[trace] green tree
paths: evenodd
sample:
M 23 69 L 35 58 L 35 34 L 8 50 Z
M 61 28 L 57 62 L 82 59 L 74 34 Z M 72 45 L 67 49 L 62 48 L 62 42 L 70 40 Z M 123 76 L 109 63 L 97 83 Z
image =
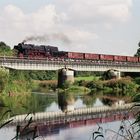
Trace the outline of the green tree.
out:
M 0 44 L 0 56 L 5 56 L 3 55 L 9 56 L 13 55 L 13 52 L 9 46 L 5 43 L 1 41 Z
M 137 50 L 136 54 L 133 56 L 140 56 L 140 41 L 138 44 L 139 48 Z

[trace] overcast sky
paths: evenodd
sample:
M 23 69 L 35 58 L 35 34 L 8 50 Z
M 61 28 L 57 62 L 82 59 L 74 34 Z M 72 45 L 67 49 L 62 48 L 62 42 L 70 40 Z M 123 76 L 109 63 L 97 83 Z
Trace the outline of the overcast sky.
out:
M 0 0 L 0 40 L 5 42 L 12 47 L 25 39 L 32 37 L 40 37 L 45 39 L 43 40 L 31 41 L 28 43 L 46 44 L 50 45 L 59 46 L 59 50 L 70 51 L 74 51 L 96 53 L 114 54 L 121 55 L 133 55 L 136 51 L 138 47 L 138 43 L 140 40 L 140 0 Z

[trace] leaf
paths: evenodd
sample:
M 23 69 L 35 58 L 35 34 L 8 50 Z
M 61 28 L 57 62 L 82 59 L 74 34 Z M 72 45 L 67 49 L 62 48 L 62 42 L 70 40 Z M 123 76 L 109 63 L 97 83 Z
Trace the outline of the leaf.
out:
M 13 121 L 13 119 L 10 120 L 6 122 L 0 126 L 0 129 L 6 125 Z
M 105 138 L 104 137 L 101 133 L 100 135 L 98 135 L 93 139 L 95 140 L 99 137 Z
M 33 122 L 32 120 L 32 116 L 28 122 L 28 124 L 24 127 L 22 131 L 24 131 L 27 127 L 28 129 L 29 125 Z
M 6 111 L 2 116 L 0 120 L 2 120 L 5 115 L 9 112 L 11 112 L 13 111 L 9 109 L 9 110 Z

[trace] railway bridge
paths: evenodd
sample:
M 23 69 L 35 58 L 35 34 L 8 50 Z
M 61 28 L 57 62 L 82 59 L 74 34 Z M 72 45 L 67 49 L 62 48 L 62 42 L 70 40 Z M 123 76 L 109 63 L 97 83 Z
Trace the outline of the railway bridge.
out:
M 83 61 L 77 60 L 71 60 L 67 59 L 63 60 L 56 60 L 40 59 L 36 60 L 38 59 L 32 60 L 28 59 L 24 59 L 5 57 L 0 57 L 0 66 L 3 67 L 10 69 L 23 70 L 58 70 L 66 67 L 77 71 L 106 71 L 112 69 L 117 70 L 121 72 L 140 72 L 140 62 L 123 62 L 105 61 L 101 61 L 96 60 L 92 61 L 88 60 L 81 60 Z
M 112 61 L 94 60 L 78 60 L 64 59 L 60 60 L 56 59 L 24 59 L 9 57 L 0 57 L 0 66 L 6 68 L 10 69 L 23 70 L 59 70 L 65 68 L 72 69 L 70 70 L 77 71 L 95 71 L 102 72 L 110 70 L 113 70 L 117 72 L 116 74 L 118 78 L 120 78 L 121 72 L 140 72 L 140 62 L 130 62 Z M 73 73 L 68 73 L 66 72 L 64 77 L 67 76 L 68 78 L 69 74 L 70 74 L 71 79 L 69 80 L 74 81 L 74 75 Z M 59 81 L 64 81 L 63 78 L 58 78 L 58 82 Z M 62 76 L 63 75 L 59 76 L 62 77 Z M 61 83 L 63 82 L 59 82 Z M 62 80 L 59 80 L 60 79 Z

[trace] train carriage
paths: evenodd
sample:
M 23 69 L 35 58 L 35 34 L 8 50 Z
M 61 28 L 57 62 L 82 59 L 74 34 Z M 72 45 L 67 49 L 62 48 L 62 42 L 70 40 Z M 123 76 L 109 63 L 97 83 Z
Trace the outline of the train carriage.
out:
M 113 55 L 108 55 L 100 54 L 100 58 L 99 56 L 100 60 L 110 61 L 113 61 L 114 59 Z
M 84 59 L 84 53 L 76 52 L 66 52 L 69 54 L 67 55 L 69 59 Z
M 116 55 L 114 57 L 114 61 L 127 61 L 126 56 L 122 56 Z
M 85 53 L 84 56 L 85 59 L 92 60 L 99 60 L 99 54 L 97 54 Z
M 139 61 L 138 57 L 135 57 L 127 56 L 127 61 L 130 62 L 138 62 Z

